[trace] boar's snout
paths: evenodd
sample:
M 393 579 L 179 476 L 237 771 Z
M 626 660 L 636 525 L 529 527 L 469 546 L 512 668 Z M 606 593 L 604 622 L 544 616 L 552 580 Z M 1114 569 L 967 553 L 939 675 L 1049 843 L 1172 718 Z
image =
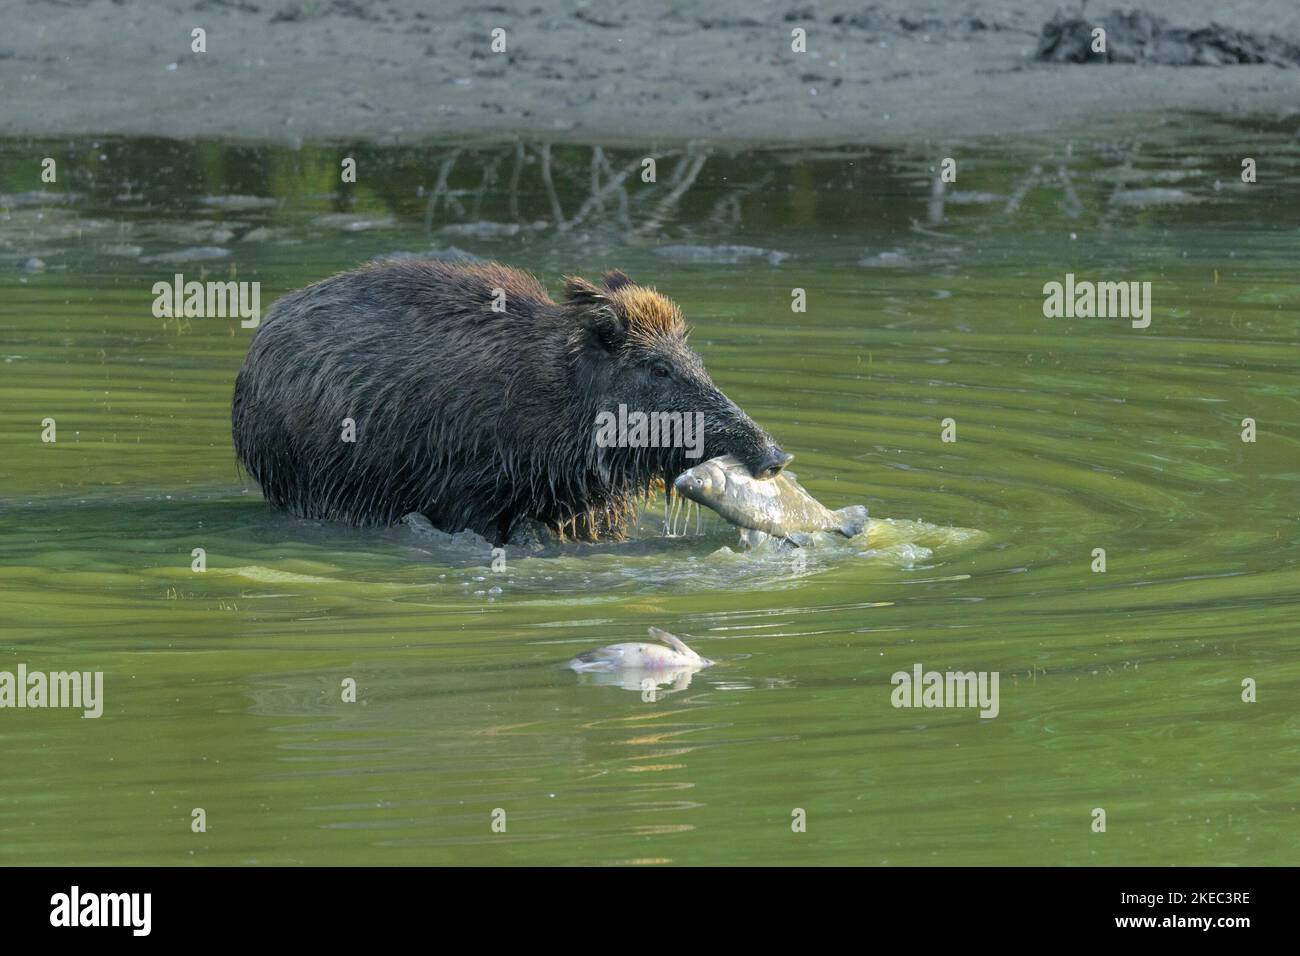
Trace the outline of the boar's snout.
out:
M 742 410 L 714 387 L 711 391 L 715 401 L 712 412 L 705 418 L 705 458 L 711 458 L 726 454 L 734 456 L 755 479 L 770 479 L 779 474 L 794 457 L 779 446 L 769 434 L 760 427 Z

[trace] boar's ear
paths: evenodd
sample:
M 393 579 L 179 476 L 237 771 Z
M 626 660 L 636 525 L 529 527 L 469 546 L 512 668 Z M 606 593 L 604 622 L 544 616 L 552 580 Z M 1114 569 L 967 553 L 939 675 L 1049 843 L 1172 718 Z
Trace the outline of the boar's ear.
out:
M 612 270 L 605 273 L 602 279 L 603 284 L 606 290 L 610 292 L 615 292 L 627 286 L 636 284 L 625 273 L 620 270 Z
M 605 299 L 604 291 L 585 279 L 575 276 L 566 276 L 564 288 L 566 302 L 584 307 L 595 306 L 604 303 Z
M 567 304 L 577 311 L 578 320 L 598 346 L 610 353 L 616 352 L 623 344 L 626 338 L 626 328 L 624 322 L 603 291 L 588 281 L 578 277 L 567 277 L 565 283 L 565 296 Z
M 587 332 L 600 347 L 612 354 L 620 350 L 626 341 L 627 331 L 624 322 L 612 306 L 606 304 L 585 311 L 580 315 L 580 320 Z

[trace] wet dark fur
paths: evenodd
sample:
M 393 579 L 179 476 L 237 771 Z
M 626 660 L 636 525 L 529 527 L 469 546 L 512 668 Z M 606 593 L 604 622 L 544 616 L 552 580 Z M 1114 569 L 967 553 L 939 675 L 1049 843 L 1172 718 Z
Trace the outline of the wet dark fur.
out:
M 674 304 L 619 273 L 608 273 L 601 288 L 580 279 L 568 279 L 564 304 L 555 304 L 535 277 L 499 264 L 464 265 L 401 259 L 346 272 L 285 296 L 273 305 L 257 330 L 235 385 L 232 418 L 236 455 L 271 503 L 299 515 L 365 525 L 390 523 L 416 511 L 447 532 L 469 528 L 501 544 L 520 521 L 536 518 L 556 533 L 584 540 L 620 537 L 653 484 L 699 462 L 680 448 L 598 448 L 595 439 L 596 413 L 626 404 L 630 410 L 705 412 L 705 459 L 730 452 L 757 470 L 781 453 L 763 431 L 713 386 L 697 356 L 686 346 L 686 329 Z M 506 292 L 506 312 L 490 311 L 495 286 Z M 356 421 L 356 443 L 341 441 L 344 418 Z

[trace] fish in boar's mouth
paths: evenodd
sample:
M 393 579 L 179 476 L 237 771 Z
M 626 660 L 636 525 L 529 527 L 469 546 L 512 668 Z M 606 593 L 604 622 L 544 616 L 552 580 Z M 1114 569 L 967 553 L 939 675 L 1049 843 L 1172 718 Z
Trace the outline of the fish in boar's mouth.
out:
M 722 456 L 698 464 L 677 477 L 673 485 L 675 491 L 690 500 L 714 510 L 729 522 L 742 528 L 758 531 L 802 545 L 818 532 L 836 532 L 848 537 L 857 536 L 866 526 L 868 516 L 866 506 L 855 505 L 832 511 L 813 498 L 788 470 L 769 478 L 758 479 L 734 456 Z

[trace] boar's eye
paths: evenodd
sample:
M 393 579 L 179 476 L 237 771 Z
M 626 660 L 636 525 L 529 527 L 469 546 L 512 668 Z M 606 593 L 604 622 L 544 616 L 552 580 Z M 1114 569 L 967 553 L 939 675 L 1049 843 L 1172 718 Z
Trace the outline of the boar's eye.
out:
M 652 376 L 658 379 L 668 379 L 671 375 L 671 370 L 666 364 L 660 363 L 655 363 L 651 368 L 651 372 Z

